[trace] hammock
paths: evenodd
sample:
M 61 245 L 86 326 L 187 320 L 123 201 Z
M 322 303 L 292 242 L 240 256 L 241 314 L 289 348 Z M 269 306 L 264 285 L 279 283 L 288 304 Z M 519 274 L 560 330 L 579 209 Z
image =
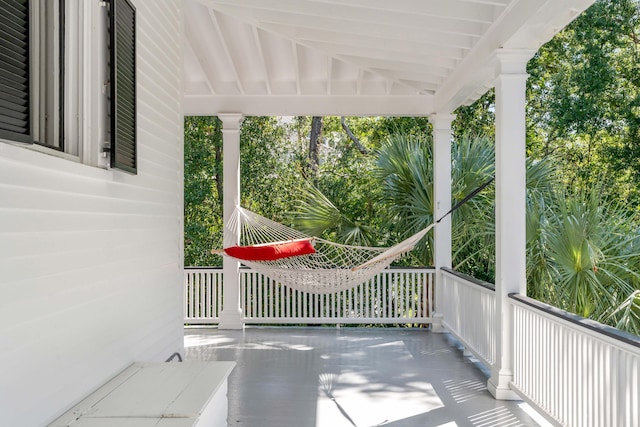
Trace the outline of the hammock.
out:
M 235 230 L 240 230 L 240 246 L 225 245 L 224 251 L 213 250 L 212 253 L 222 253 L 236 259 L 248 267 L 288 287 L 302 291 L 319 294 L 333 293 L 352 288 L 374 277 L 402 255 L 412 250 L 417 243 L 424 237 L 435 224 L 431 225 L 390 248 L 354 246 L 335 243 L 316 237 L 312 237 L 245 209 L 237 207 L 228 226 Z

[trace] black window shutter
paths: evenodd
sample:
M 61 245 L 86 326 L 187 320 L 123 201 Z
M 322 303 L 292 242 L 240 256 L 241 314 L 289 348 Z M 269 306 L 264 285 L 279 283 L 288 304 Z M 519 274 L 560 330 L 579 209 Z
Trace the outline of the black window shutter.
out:
M 136 116 L 136 24 L 135 9 L 129 0 L 111 0 L 110 30 L 111 91 L 111 167 L 137 174 Z
M 32 143 L 31 122 L 30 84 L 29 37 L 29 0 L 0 0 L 0 138 L 23 142 Z

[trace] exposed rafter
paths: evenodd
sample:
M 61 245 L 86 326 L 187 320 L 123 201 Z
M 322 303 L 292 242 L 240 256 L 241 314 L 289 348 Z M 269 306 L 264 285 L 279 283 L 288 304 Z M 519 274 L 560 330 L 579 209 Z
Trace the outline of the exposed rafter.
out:
M 185 69 L 185 111 L 202 114 L 205 109 L 212 114 L 218 111 L 236 111 L 255 114 L 333 114 L 347 115 L 382 114 L 428 115 L 435 112 L 449 113 L 459 106 L 473 101 L 491 87 L 496 74 L 493 59 L 496 51 L 504 48 L 533 52 L 595 0 L 234 0 L 181 0 L 188 4 L 185 16 Z
M 263 47 L 261 42 L 260 31 L 257 27 L 252 27 L 252 31 L 256 45 L 259 57 L 259 62 L 261 66 L 262 71 L 264 75 L 264 81 L 267 93 L 272 93 L 271 84 L 268 70 L 267 70 Z
M 221 30 L 215 11 L 209 8 L 208 14 L 215 29 L 219 38 L 222 43 L 222 49 L 235 76 L 236 83 L 241 94 L 245 93 L 244 92 L 243 83 L 241 79 L 230 51 L 226 41 L 225 36 Z
M 291 45 L 294 61 L 295 76 L 296 76 L 295 80 L 296 86 L 296 94 L 300 95 L 301 94 L 300 73 L 300 63 L 298 57 L 298 46 L 296 42 L 295 41 L 291 41 Z

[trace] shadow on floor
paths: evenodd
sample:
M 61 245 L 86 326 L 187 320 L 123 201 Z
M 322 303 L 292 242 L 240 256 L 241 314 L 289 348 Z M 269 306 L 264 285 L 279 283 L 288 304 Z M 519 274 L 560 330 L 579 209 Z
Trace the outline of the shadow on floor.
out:
M 486 389 L 487 375 L 468 358 L 463 358 L 460 350 L 447 334 L 434 334 L 425 329 L 369 328 L 333 328 L 259 327 L 240 331 L 218 330 L 214 328 L 185 328 L 185 359 L 234 361 L 238 364 L 229 379 L 229 426 L 282 427 L 342 427 L 398 426 L 443 427 L 464 426 L 487 427 L 538 426 L 536 422 L 523 411 L 520 402 L 495 401 Z

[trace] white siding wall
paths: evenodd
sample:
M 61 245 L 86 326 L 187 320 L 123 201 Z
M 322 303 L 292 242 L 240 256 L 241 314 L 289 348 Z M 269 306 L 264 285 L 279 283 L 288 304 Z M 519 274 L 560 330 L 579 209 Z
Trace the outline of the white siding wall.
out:
M 38 426 L 47 424 L 104 382 L 135 361 L 163 361 L 176 351 L 182 351 L 182 275 L 182 196 L 183 120 L 181 105 L 182 81 L 182 0 L 134 0 L 138 22 L 138 176 L 133 176 L 117 171 L 106 170 L 0 142 L 0 426 Z M 84 106 L 87 117 L 92 117 L 86 127 L 99 144 L 100 125 L 95 106 Z M 94 93 L 99 92 L 101 82 L 88 76 L 85 81 Z

